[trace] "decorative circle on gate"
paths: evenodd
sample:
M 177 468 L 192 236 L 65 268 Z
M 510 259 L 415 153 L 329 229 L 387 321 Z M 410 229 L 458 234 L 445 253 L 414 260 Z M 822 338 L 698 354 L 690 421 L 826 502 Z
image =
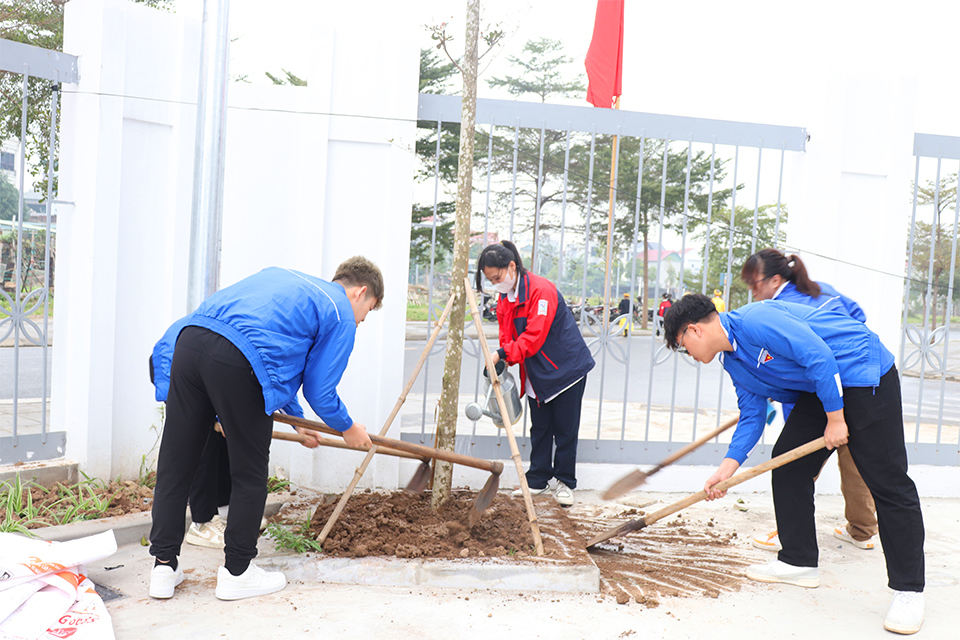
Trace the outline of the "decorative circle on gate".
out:
M 0 291 L 10 310 L 0 307 L 0 317 L 8 316 L 0 320 L 0 342 L 4 341 L 13 333 L 15 328 L 19 328 L 20 333 L 32 344 L 39 346 L 44 344 L 44 331 L 29 317 L 40 309 L 45 300 L 44 289 L 34 289 L 22 298 L 19 305 L 5 292 Z
M 906 371 L 918 365 L 924 360 L 930 367 L 930 373 L 941 374 L 945 372 L 944 362 L 940 354 L 935 351 L 935 347 L 942 347 L 947 331 L 947 326 L 941 326 L 928 333 L 913 326 L 907 325 L 903 334 L 916 349 L 905 356 L 902 370 Z M 925 341 L 924 334 L 928 337 Z

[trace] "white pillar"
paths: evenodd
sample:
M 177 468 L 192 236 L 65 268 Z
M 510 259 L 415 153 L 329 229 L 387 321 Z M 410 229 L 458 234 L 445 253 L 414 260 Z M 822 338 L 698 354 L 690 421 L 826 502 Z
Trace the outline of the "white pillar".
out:
M 805 154 L 795 154 L 793 194 L 791 198 L 788 248 L 799 247 L 812 278 L 830 283 L 839 291 L 857 301 L 867 314 L 867 323 L 894 355 L 899 352 L 902 286 L 904 272 L 909 205 L 916 94 L 916 78 L 885 75 L 851 75 L 827 79 L 819 86 L 810 87 L 806 126 L 811 137 Z

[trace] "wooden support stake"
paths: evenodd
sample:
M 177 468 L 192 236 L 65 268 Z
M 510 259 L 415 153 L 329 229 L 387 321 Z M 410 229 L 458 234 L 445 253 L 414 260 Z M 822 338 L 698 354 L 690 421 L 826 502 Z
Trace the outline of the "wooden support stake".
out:
M 380 432 L 380 436 L 385 436 L 404 402 L 434 344 L 453 305 L 455 296 L 451 296 L 440 317 L 437 321 L 425 347 L 407 383 Z M 352 493 L 362 476 L 377 450 L 377 446 L 373 445 L 369 450 L 361 464 L 356 470 L 353 478 L 341 497 L 338 503 L 317 539 L 322 544 L 330 532 Z
M 480 314 L 475 295 L 467 277 L 465 284 L 468 299 L 479 336 L 479 342 L 484 355 L 487 371 L 496 396 L 503 426 L 506 432 L 511 450 L 511 457 L 514 461 L 517 469 L 528 517 L 538 557 L 545 555 L 535 510 L 527 481 L 523 469 L 520 451 L 515 438 L 500 383 L 482 327 Z

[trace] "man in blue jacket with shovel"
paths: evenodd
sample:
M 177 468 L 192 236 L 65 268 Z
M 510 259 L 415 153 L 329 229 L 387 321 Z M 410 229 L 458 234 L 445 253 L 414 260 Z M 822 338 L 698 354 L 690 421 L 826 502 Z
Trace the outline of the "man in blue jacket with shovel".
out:
M 148 593 L 155 598 L 170 598 L 184 577 L 177 559 L 184 536 L 186 502 L 203 447 L 218 418 L 226 438 L 231 477 L 230 514 L 225 533 L 225 565 L 218 570 L 216 596 L 227 601 L 281 591 L 287 582 L 281 572 L 265 572 L 250 561 L 255 557 L 259 525 L 265 504 L 273 412 L 304 416 L 295 396 L 301 388 L 312 409 L 330 426 L 342 432 L 346 444 L 356 447 L 372 446 L 364 425 L 354 422 L 336 391 L 352 350 L 357 328 L 369 312 L 382 306 L 383 282 L 379 268 L 360 256 L 341 263 L 331 283 L 290 269 L 270 267 L 212 295 L 193 313 L 173 324 L 155 347 L 152 355 L 157 399 L 168 402 L 157 468 L 150 553 L 156 558 Z
M 865 325 L 844 314 L 770 299 L 720 314 L 707 296 L 692 293 L 675 303 L 665 320 L 665 338 L 669 348 L 686 352 L 700 363 L 710 363 L 718 353 L 737 390 L 740 420 L 725 458 L 703 487 L 710 500 L 726 494 L 712 487 L 733 475 L 755 446 L 765 426 L 766 398 L 796 403 L 772 452 L 774 457 L 823 435 L 827 447 L 772 471 L 774 505 L 783 548 L 774 562 L 747 567 L 746 576 L 754 580 L 813 588 L 819 586 L 818 553 L 814 515 L 814 480 L 833 449 L 845 443 L 875 499 L 890 588 L 896 592 L 883 627 L 901 634 L 917 633 L 923 621 L 924 558 L 923 553 L 924 531 L 919 499 L 915 485 L 907 474 L 899 380 L 892 355 Z

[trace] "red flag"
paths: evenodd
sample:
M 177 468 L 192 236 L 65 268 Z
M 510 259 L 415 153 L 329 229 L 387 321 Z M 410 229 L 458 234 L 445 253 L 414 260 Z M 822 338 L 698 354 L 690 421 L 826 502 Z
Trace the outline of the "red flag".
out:
M 614 96 L 621 96 L 621 87 L 623 52 L 624 0 L 598 0 L 593 37 L 586 57 L 585 64 L 588 80 L 587 101 L 597 107 L 612 108 Z

